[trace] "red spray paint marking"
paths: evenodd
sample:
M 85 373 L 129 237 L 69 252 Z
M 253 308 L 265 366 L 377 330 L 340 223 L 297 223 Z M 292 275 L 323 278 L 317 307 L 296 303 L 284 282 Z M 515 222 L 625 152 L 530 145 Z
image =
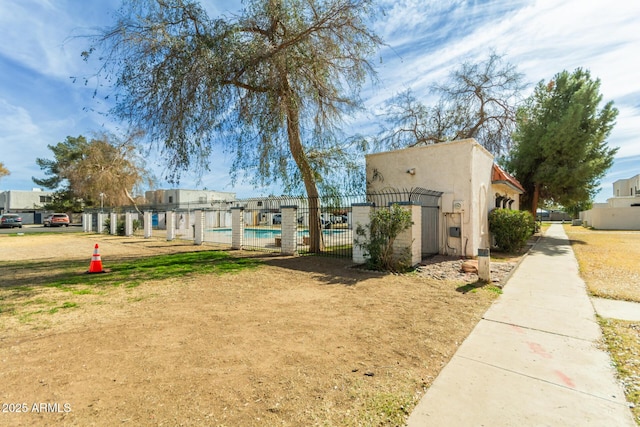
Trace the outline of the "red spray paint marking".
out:
M 537 343 L 527 342 L 528 345 L 531 351 L 536 354 L 544 358 L 551 359 L 553 356 L 546 351 L 541 345 Z
M 556 370 L 555 369 L 555 373 L 565 385 L 571 388 L 575 388 L 575 384 L 567 375 L 560 371 Z

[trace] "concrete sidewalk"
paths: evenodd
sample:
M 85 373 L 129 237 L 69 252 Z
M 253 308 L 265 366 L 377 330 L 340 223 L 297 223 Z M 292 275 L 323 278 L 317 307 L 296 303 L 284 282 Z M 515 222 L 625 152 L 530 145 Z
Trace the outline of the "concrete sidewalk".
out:
M 636 427 L 622 389 L 615 379 L 615 372 L 608 354 L 599 348 L 600 330 L 595 318 L 594 308 L 587 294 L 585 285 L 579 276 L 577 262 L 561 224 L 554 224 L 525 258 L 508 282 L 501 297 L 495 302 L 442 371 L 412 413 L 408 421 L 408 427 L 437 426 L 621 426 Z

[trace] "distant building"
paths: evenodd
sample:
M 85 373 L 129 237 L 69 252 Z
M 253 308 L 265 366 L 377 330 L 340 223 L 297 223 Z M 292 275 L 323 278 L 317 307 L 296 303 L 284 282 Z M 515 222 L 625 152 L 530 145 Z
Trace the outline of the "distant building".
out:
M 634 196 L 639 195 L 640 185 L 640 174 L 627 179 L 622 179 L 618 180 L 613 183 L 613 193 L 614 197 Z
M 7 213 L 9 212 L 22 214 L 24 224 L 41 223 L 41 215 L 44 210 L 44 205 L 52 201 L 53 192 L 43 190 L 36 188 L 30 191 L 18 190 L 11 190 L 0 192 L 0 213 Z
M 640 230 L 640 175 L 636 175 L 630 178 L 618 180 L 613 183 L 613 191 L 614 197 L 609 198 L 606 203 L 594 203 L 591 210 L 580 212 L 580 218 L 584 225 L 600 229 L 611 229 Z
M 146 206 L 155 210 L 188 210 L 214 208 L 219 208 L 224 207 L 236 201 L 236 194 L 231 192 L 227 192 L 204 190 L 170 189 L 166 190 L 162 189 L 145 192 Z

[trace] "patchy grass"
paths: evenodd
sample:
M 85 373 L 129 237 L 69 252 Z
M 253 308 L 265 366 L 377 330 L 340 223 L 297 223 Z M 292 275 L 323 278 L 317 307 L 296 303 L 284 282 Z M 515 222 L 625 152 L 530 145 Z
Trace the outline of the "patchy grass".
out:
M 63 289 L 78 295 L 95 293 L 98 286 L 119 286 L 124 284 L 128 287 L 135 287 L 148 280 L 161 280 L 200 274 L 220 274 L 236 272 L 257 266 L 259 262 L 252 258 L 236 258 L 223 251 L 199 251 L 156 256 L 110 263 L 104 274 L 85 274 L 86 262 L 72 261 L 63 263 L 39 262 L 22 262 L 0 263 L 0 270 L 18 270 L 27 269 L 34 273 L 32 277 L 26 278 L 30 285 L 41 285 Z M 10 277 L 2 283 L 2 288 L 13 288 L 14 292 L 27 293 L 35 288 L 24 283 L 25 279 L 12 281 Z M 79 289 L 78 286 L 87 286 Z
M 602 328 L 605 341 L 611 354 L 620 379 L 626 394 L 627 400 L 633 404 L 632 411 L 636 423 L 640 426 L 640 323 L 617 320 L 605 319 L 601 319 L 600 324 Z
M 581 274 L 586 283 L 591 294 L 598 297 L 640 302 L 640 275 L 638 267 L 638 260 L 640 256 L 640 232 L 626 231 L 610 231 L 594 230 L 569 225 L 565 225 L 565 229 L 577 258 Z
M 146 282 L 156 281 L 208 274 L 216 274 L 234 273 L 257 267 L 261 262 L 252 258 L 236 258 L 223 251 L 199 251 L 160 255 L 137 259 L 111 262 L 106 274 L 85 274 L 87 262 L 73 261 L 56 262 L 48 261 L 0 262 L 0 273 L 4 277 L 0 287 L 0 314 L 14 316 L 22 323 L 34 322 L 41 315 L 52 315 L 69 308 L 77 307 L 91 296 L 101 296 L 107 294 L 110 288 L 134 289 Z M 75 297 L 74 301 L 54 302 L 67 298 L 61 295 L 70 295 Z M 53 295 L 51 291 L 64 292 Z

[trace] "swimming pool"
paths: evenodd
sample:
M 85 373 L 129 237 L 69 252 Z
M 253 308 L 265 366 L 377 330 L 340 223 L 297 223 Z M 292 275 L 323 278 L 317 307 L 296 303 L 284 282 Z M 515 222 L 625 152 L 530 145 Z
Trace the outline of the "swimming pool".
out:
M 253 238 L 268 238 L 279 237 L 282 233 L 280 229 L 267 229 L 249 228 L 245 228 L 244 233 L 244 238 L 248 239 Z M 228 228 L 217 228 L 215 229 L 209 229 L 205 231 L 213 233 L 217 236 L 224 237 L 232 237 L 232 229 Z M 323 230 L 323 235 L 328 236 L 333 236 L 345 233 L 348 230 Z M 309 230 L 301 230 L 297 232 L 299 236 L 309 236 Z

